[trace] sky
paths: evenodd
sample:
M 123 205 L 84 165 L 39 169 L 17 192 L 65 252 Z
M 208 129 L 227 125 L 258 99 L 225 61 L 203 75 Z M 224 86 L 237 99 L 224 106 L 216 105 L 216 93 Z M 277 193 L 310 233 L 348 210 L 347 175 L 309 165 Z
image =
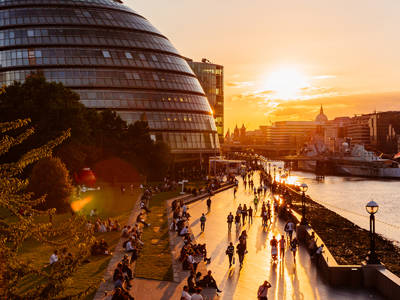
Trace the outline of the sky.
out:
M 249 130 L 281 120 L 313 120 L 322 104 L 329 119 L 339 116 L 349 116 L 375 111 L 400 110 L 400 40 L 399 36 L 400 20 L 400 0 L 395 0 L 246 0 L 127 0 L 123 2 L 145 17 L 169 39 L 182 55 L 198 61 L 204 57 L 215 63 L 224 65 L 225 74 L 225 130 L 244 123 Z

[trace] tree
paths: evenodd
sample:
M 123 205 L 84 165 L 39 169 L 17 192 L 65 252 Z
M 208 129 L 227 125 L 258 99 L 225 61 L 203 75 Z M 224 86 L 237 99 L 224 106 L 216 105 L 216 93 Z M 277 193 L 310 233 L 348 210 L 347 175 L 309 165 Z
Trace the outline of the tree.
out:
M 58 213 L 66 212 L 70 210 L 69 200 L 73 192 L 73 188 L 69 174 L 69 173 L 63 162 L 58 157 L 50 157 L 48 158 L 44 158 L 37 162 L 33 168 L 28 189 L 29 191 L 33 192 L 36 197 L 41 197 L 45 196 L 45 201 L 42 208 L 48 209 L 51 208 L 55 208 Z
M 30 149 L 36 147 L 57 136 L 63 131 L 71 128 L 71 137 L 69 141 L 58 147 L 54 150 L 55 155 L 61 158 L 71 173 L 79 171 L 82 167 L 91 166 L 100 161 L 117 156 L 131 163 L 143 174 L 150 176 L 162 176 L 165 170 L 164 165 L 168 163 L 169 147 L 158 145 L 151 139 L 147 122 L 141 121 L 129 125 L 114 112 L 107 109 L 99 111 L 87 108 L 79 102 L 79 95 L 65 87 L 61 83 L 47 82 L 42 73 L 30 75 L 23 83 L 16 82 L 4 88 L 4 93 L 0 94 L 0 120 L 10 121 L 15 119 L 32 118 L 32 125 L 35 129 L 35 139 L 27 139 L 23 145 L 16 146 L 13 152 L 3 156 L 0 160 L 4 162 L 12 161 Z M 168 153 L 161 153 L 157 151 L 168 151 Z M 158 169 L 152 169 L 153 165 Z
M 0 291 L 6 299 L 24 298 L 31 299 L 45 299 L 56 298 L 65 288 L 71 275 L 76 271 L 88 254 L 89 248 L 94 239 L 92 233 L 86 229 L 86 218 L 79 216 L 73 216 L 68 220 L 59 224 L 44 221 L 38 216 L 54 214 L 55 210 L 51 209 L 42 211 L 35 209 L 38 205 L 42 204 L 45 198 L 33 198 L 31 193 L 27 192 L 28 180 L 23 179 L 23 172 L 26 167 L 46 157 L 50 157 L 53 149 L 69 136 L 71 132 L 67 131 L 58 137 L 37 148 L 31 149 L 25 153 L 14 162 L 0 164 L 0 208 L 6 217 L 0 220 L 0 278 L 4 290 Z M 20 257 L 20 251 L 26 241 L 31 239 L 59 248 L 67 246 L 75 249 L 73 257 L 69 260 L 62 261 L 54 267 L 47 269 L 43 266 L 37 266 L 28 260 Z M 12 148 L 28 139 L 34 132 L 33 128 L 26 128 L 31 120 L 20 120 L 0 123 L 0 156 L 9 152 Z M 36 280 L 37 284 L 24 295 L 18 295 L 18 285 L 25 280 Z M 21 133 L 14 136 L 10 133 L 17 131 Z

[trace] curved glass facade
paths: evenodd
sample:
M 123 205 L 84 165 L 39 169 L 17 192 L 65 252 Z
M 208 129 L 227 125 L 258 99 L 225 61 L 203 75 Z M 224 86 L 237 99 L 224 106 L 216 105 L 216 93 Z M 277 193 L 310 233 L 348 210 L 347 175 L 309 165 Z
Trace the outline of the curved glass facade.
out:
M 166 141 L 170 146 L 173 153 L 214 153 L 219 148 L 219 144 L 212 112 L 203 90 L 192 70 L 166 37 L 164 36 L 144 18 L 131 9 L 114 0 L 2 0 L 0 6 L 0 84 L 9 84 L 15 81 L 22 81 L 31 73 L 41 71 L 49 81 L 60 82 L 79 93 L 83 104 L 94 109 L 114 109 L 125 121 L 134 122 L 144 118 L 148 121 L 153 139 Z

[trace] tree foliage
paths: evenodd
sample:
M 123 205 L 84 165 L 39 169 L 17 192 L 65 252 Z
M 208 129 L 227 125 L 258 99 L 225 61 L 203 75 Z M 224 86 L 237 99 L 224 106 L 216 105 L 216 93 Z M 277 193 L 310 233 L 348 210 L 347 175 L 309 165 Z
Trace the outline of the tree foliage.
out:
M 0 163 L 0 209 L 6 217 L 0 220 L 0 276 L 4 288 L 1 292 L 6 299 L 48 299 L 57 298 L 64 290 L 70 277 L 82 263 L 88 252 L 89 246 L 93 239 L 92 233 L 86 229 L 86 221 L 84 217 L 73 216 L 61 225 L 39 220 L 50 218 L 40 218 L 40 216 L 54 214 L 55 210 L 51 209 L 43 211 L 35 208 L 44 202 L 44 197 L 34 198 L 31 193 L 26 191 L 29 181 L 23 178 L 23 171 L 29 165 L 51 155 L 53 149 L 69 136 L 70 132 L 66 131 L 56 138 L 37 148 L 30 149 L 14 162 Z M 62 261 L 52 268 L 48 268 L 44 266 L 37 266 L 32 262 L 20 257 L 20 251 L 27 240 L 35 240 L 59 248 L 67 246 L 76 250 L 73 257 L 69 260 Z M 0 123 L 0 155 L 4 155 L 17 145 L 21 144 L 33 134 L 33 128 L 26 128 L 30 120 L 19 120 Z M 19 284 L 25 280 L 33 280 L 37 280 L 37 284 L 24 295 L 18 295 Z M 17 131 L 21 133 L 13 137 L 12 131 Z
M 45 202 L 43 203 L 41 208 L 49 209 L 50 208 L 55 208 L 59 214 L 61 212 L 66 212 L 70 210 L 70 206 L 69 202 L 73 192 L 73 188 L 69 174 L 69 173 L 64 163 L 58 157 L 49 157 L 42 159 L 36 163 L 32 171 L 28 188 L 36 197 L 41 197 L 45 196 Z
M 61 158 L 71 172 L 77 172 L 81 167 L 90 166 L 102 160 L 117 156 L 133 164 L 141 173 L 151 177 L 163 175 L 169 162 L 169 150 L 167 145 L 151 140 L 147 122 L 141 121 L 129 125 L 114 112 L 110 110 L 97 111 L 86 107 L 79 102 L 79 95 L 59 83 L 49 83 L 42 74 L 33 74 L 22 83 L 16 82 L 6 87 L 0 97 L 0 119 L 7 121 L 31 117 L 32 124 L 35 129 L 35 139 L 28 139 L 24 145 L 18 146 L 12 155 L 7 154 L 2 161 L 13 161 L 17 155 L 26 152 L 29 148 L 37 146 L 55 137 L 67 129 L 71 128 L 71 140 L 54 150 L 55 154 Z

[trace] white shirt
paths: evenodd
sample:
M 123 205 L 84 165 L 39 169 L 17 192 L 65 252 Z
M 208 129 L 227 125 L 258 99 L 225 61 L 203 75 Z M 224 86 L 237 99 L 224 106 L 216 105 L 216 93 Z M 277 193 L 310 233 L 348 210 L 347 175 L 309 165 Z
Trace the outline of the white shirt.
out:
M 196 262 L 195 261 L 192 255 L 189 255 L 188 258 L 188 262 L 192 264 Z
M 293 231 L 294 229 L 294 223 L 290 222 L 287 224 L 287 230 L 289 231 Z
M 321 246 L 316 250 L 316 254 L 322 254 L 323 250 L 323 247 Z
M 184 204 L 182 208 L 182 209 L 185 214 L 187 210 L 187 206 Z
M 191 300 L 191 296 L 188 292 L 184 291 L 182 291 L 182 293 L 181 297 L 186 300 Z
M 126 244 L 126 251 L 130 251 L 134 249 L 133 248 L 131 242 L 132 241 L 128 241 Z
M 180 235 L 184 235 L 188 233 L 188 229 L 185 227 L 181 230 Z
M 58 257 L 54 252 L 50 257 L 50 264 L 52 264 L 58 261 Z
M 191 300 L 203 300 L 203 299 L 202 295 L 198 294 L 194 294 L 191 296 Z

